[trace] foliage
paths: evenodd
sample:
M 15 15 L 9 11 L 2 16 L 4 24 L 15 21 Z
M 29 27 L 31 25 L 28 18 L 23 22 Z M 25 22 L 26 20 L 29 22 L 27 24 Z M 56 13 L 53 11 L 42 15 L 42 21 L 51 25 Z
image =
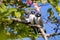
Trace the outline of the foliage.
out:
M 10 19 L 11 17 L 20 18 L 18 19 L 23 18 L 22 16 L 24 12 L 24 10 L 20 11 L 22 10 L 17 9 L 10 5 L 11 6 L 11 8 L 7 6 L 9 6 L 9 5 L 1 4 L 0 7 L 0 33 L 1 31 L 0 40 L 2 35 L 3 37 L 3 35 L 6 36 L 6 38 L 4 37 L 1 39 L 3 40 L 3 38 L 7 39 L 8 38 L 19 38 L 17 37 L 21 38 L 33 36 L 34 38 L 35 36 L 34 32 L 33 34 L 33 29 L 29 28 L 27 25 L 15 22 Z M 18 12 L 18 10 L 19 10 L 19 11 Z M 3 34 L 3 33 L 4 33 L 5 34 Z
M 0 39 L 3 40 L 4 40 L 8 38 L 18 38 L 31 37 L 33 39 L 38 35 L 34 34 L 33 29 L 28 27 L 27 25 L 20 23 L 15 22 L 10 19 L 11 17 L 20 18 L 18 19 L 22 18 L 21 19 L 23 18 L 22 14 L 23 16 L 24 10 L 21 10 L 19 9 L 27 7 L 26 4 L 23 4 L 22 1 L 14 0 L 3 0 L 2 4 L 0 4 Z M 60 12 L 60 7 L 58 5 L 58 0 L 47 0 L 47 2 L 48 2 L 54 7 L 55 7 L 58 13 Z M 53 15 L 53 11 L 52 13 L 50 9 L 50 12 L 48 9 L 48 11 L 50 14 L 51 15 L 47 18 L 50 20 L 55 19 L 53 21 L 54 23 L 58 23 L 58 21 Z M 18 6 L 22 6 L 21 7 L 17 8 L 12 7 L 15 5 L 18 7 Z M 9 6 L 10 4 L 11 8 L 7 6 Z M 53 3 L 53 4 L 52 5 L 52 3 Z M 59 15 L 60 15 L 60 14 L 59 13 Z M 5 39 L 3 39 L 3 38 L 4 38 Z
M 59 15 L 60 15 L 60 8 L 58 4 L 59 2 L 59 0 L 47 0 L 48 4 L 49 3 L 55 8 Z

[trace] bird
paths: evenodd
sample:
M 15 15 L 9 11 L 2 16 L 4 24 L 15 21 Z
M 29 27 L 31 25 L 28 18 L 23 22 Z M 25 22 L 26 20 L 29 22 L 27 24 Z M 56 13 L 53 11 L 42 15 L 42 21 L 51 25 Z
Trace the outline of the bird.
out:
M 34 24 L 39 25 L 43 27 L 43 22 L 41 16 L 41 15 L 38 11 L 37 13 L 33 11 L 29 12 L 28 11 L 26 16 L 29 15 L 29 16 L 24 19 L 28 22 L 30 22 L 30 24 L 34 25 L 36 25 Z M 38 27 L 30 27 L 33 28 L 35 34 L 41 33 Z M 45 29 L 44 31 L 46 32 Z

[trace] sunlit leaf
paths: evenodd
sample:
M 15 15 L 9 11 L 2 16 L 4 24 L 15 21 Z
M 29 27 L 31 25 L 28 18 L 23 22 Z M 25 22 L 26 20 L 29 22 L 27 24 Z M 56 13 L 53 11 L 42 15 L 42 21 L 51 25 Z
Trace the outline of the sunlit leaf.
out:
M 15 17 L 20 18 L 21 17 L 21 13 L 19 12 L 15 12 Z

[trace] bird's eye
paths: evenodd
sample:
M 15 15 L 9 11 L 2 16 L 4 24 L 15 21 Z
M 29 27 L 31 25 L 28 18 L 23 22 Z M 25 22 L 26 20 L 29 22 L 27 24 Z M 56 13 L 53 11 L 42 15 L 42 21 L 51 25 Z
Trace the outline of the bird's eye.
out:
M 33 14 L 36 12 L 32 11 L 30 12 Z

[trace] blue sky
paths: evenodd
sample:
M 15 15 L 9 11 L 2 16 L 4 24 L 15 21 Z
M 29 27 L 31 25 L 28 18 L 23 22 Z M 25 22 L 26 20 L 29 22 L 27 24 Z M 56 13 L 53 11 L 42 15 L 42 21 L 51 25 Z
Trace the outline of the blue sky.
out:
M 60 17 L 58 15 L 56 11 L 50 4 L 47 3 L 42 6 L 41 6 L 40 12 L 41 12 L 43 21 L 46 22 L 47 19 L 48 19 L 47 17 L 50 15 L 48 13 L 47 11 L 49 8 L 52 8 L 53 13 L 54 12 L 54 16 L 58 18 L 59 17 L 60 20 Z M 47 32 L 47 34 L 51 34 L 51 33 L 54 33 L 54 31 L 53 28 L 51 28 L 53 26 L 56 27 L 56 25 L 55 24 L 51 24 L 49 21 L 48 24 L 47 23 L 44 23 L 44 28 L 46 29 Z M 50 37 L 49 40 L 55 40 L 56 37 L 56 40 L 60 40 L 60 38 L 59 38 L 60 36 L 55 36 L 55 38 L 54 37 Z M 45 40 L 41 36 L 39 38 L 36 38 L 36 40 Z M 30 40 L 30 38 L 25 38 L 23 40 Z M 59 6 L 60 6 L 60 0 L 59 0 Z M 25 3 L 25 0 L 24 3 Z M 46 18 L 44 19 L 44 18 Z M 59 31 L 60 32 L 60 30 Z M 40 4 L 39 4 L 40 5 Z M 45 19 L 46 19 L 46 20 Z
M 50 4 L 47 3 L 47 4 L 45 4 L 44 6 L 41 6 L 40 12 L 42 13 L 42 18 L 43 18 L 43 20 L 45 22 L 46 20 L 45 19 L 47 19 L 48 16 L 50 15 L 47 13 L 47 11 L 49 8 L 52 8 L 52 10 L 54 12 L 54 16 L 58 18 L 59 17 L 60 18 L 58 15 L 56 11 Z M 54 31 L 53 28 L 50 27 L 50 26 L 53 26 L 56 27 L 56 25 L 55 24 L 51 24 L 49 21 L 48 24 L 47 23 L 44 24 L 44 28 L 46 29 L 47 32 L 47 34 L 51 34 L 51 33 L 54 33 Z M 50 37 L 49 40 L 55 40 L 56 39 L 56 40 L 60 40 L 60 36 Z M 36 38 L 36 40 L 45 40 L 42 37 Z M 27 38 L 23 40 L 31 40 L 29 38 Z M 59 6 L 60 6 L 60 0 L 59 0 Z M 60 29 L 59 32 L 60 32 Z M 44 19 L 44 18 L 46 18 Z M 48 24 L 50 24 L 48 25 Z
M 42 18 L 46 18 L 42 20 L 45 22 L 46 20 L 45 19 L 47 19 L 48 16 L 50 15 L 47 13 L 47 11 L 49 8 L 52 8 L 52 10 L 54 12 L 54 16 L 58 18 L 58 15 L 55 9 L 50 4 L 47 4 L 48 5 L 42 6 L 41 10 L 40 10 L 42 14 Z M 47 34 L 51 34 L 51 33 L 54 33 L 54 31 L 53 28 L 50 28 L 54 26 L 55 27 L 56 25 L 55 24 L 51 24 L 49 21 L 48 24 L 47 23 L 44 24 L 44 28 L 46 29 L 47 32 Z M 49 38 L 49 40 L 55 40 L 56 37 L 56 40 L 60 40 L 60 38 L 59 38 L 60 36 L 55 36 L 55 38 L 54 37 Z M 43 40 L 43 38 L 42 37 L 38 38 L 36 40 Z M 60 32 L 60 29 L 59 32 Z M 50 27 L 50 26 L 52 26 Z M 49 24 L 49 25 L 48 25 Z

